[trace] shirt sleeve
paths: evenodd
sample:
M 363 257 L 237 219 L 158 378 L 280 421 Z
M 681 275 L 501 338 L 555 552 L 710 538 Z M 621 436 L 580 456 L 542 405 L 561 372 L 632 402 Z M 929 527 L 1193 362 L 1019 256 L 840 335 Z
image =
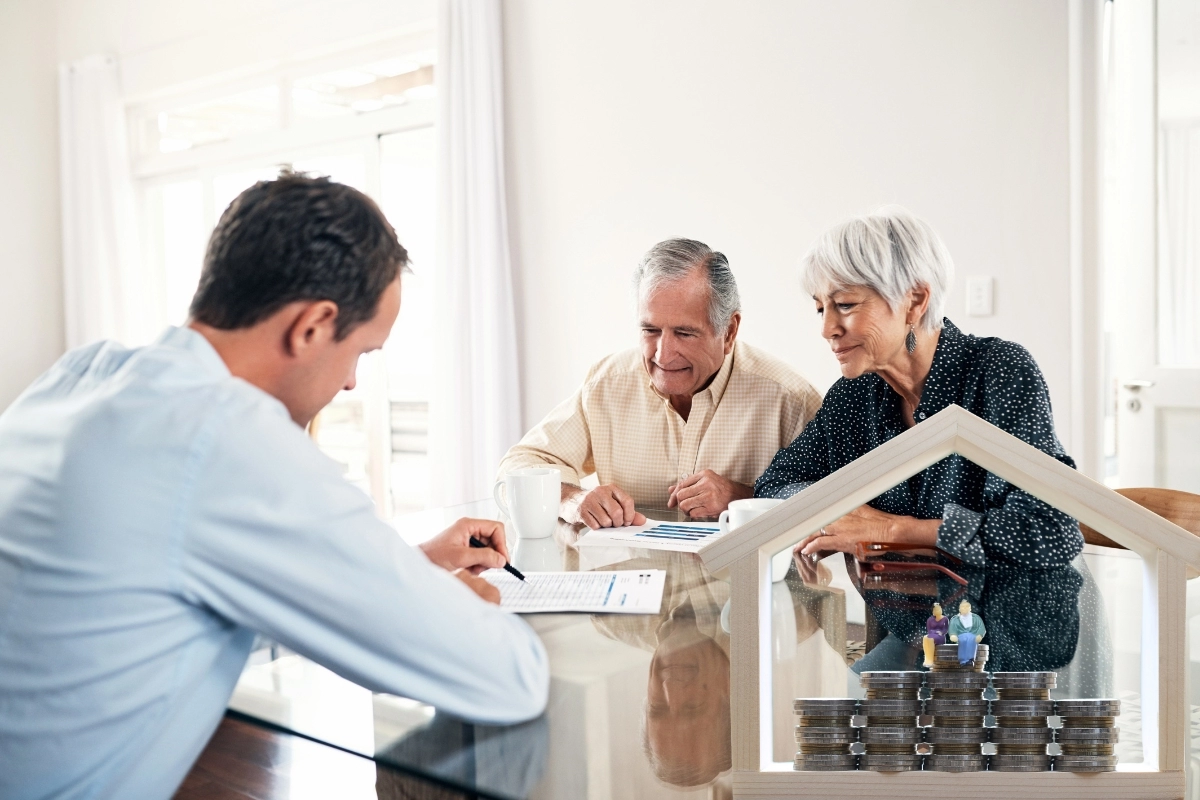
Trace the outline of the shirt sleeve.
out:
M 368 496 L 344 480 L 336 466 L 279 409 L 251 401 L 214 419 L 195 449 L 193 485 L 183 509 L 179 537 L 180 590 L 186 599 L 233 623 L 260 632 L 366 688 L 415 698 L 463 718 L 490 723 L 512 723 L 537 716 L 545 707 L 549 681 L 547 657 L 540 640 L 523 620 L 479 599 L 457 579 L 434 565 L 377 517 Z
M 825 434 L 825 409 L 823 405 L 794 441 L 776 453 L 763 475 L 755 483 L 754 496 L 786 499 L 831 473 Z
M 572 396 L 555 408 L 506 453 L 498 468 L 498 478 L 516 469 L 551 466 L 560 469 L 562 483 L 578 487 L 584 477 L 595 471 L 590 432 L 585 411 L 586 384 Z
M 987 472 L 982 493 L 982 508 L 971 509 L 957 503 L 947 503 L 938 536 L 938 546 L 970 564 L 981 565 L 997 559 L 1036 568 L 1059 567 L 1068 564 L 1082 550 L 1083 539 L 1076 520 L 992 474 Z M 985 419 L 1074 469 L 1075 463 L 1065 452 L 1055 433 L 1048 389 L 1041 373 L 1029 352 L 1015 343 L 999 342 L 986 354 L 984 383 Z

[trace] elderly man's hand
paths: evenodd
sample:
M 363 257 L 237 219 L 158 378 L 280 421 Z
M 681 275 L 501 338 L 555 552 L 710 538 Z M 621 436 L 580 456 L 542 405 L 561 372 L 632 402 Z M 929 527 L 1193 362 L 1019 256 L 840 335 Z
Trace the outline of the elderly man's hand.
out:
M 753 488 L 734 482 L 708 468 L 683 479 L 677 484 L 670 487 L 670 496 L 668 500 L 668 508 L 678 508 L 692 518 L 708 518 L 717 517 L 734 500 L 749 498 L 753 496 Z
M 463 518 L 435 537 L 421 544 L 420 548 L 432 562 L 450 571 L 464 569 L 475 575 L 491 568 L 502 568 L 509 559 L 503 523 L 492 520 Z M 489 546 L 484 548 L 472 548 L 469 541 L 473 536 Z
M 578 488 L 570 497 L 564 498 L 560 511 L 563 520 L 572 524 L 581 523 L 594 530 L 604 528 L 646 524 L 646 517 L 635 509 L 635 503 L 631 496 L 614 484 L 605 484 L 586 492 Z

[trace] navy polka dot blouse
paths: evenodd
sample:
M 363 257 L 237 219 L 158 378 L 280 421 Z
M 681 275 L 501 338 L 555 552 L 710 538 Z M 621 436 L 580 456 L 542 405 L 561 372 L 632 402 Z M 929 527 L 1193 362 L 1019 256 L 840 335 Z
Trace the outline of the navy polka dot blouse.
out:
M 1076 521 L 956 454 L 935 464 L 876 498 L 869 505 L 891 514 L 941 520 L 937 546 L 970 564 L 984 566 L 994 561 L 1043 568 L 1067 565 L 1081 550 L 1084 542 Z M 1076 467 L 1055 434 L 1048 391 L 1041 372 L 1025 347 L 1007 341 L 964 334 L 947 319 L 941 332 L 930 371 L 914 416 L 916 424 L 955 403 L 1068 465 Z M 901 397 L 878 375 L 870 373 L 853 380 L 839 379 L 828 391 L 821 409 L 796 440 L 778 452 L 755 486 L 755 497 L 789 497 L 905 431 Z

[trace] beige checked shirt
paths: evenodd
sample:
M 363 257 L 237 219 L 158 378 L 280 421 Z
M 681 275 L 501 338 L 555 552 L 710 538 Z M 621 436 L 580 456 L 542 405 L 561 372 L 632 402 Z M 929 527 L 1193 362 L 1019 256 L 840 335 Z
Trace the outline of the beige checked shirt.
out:
M 578 486 L 584 477 L 595 472 L 600 484 L 614 484 L 629 493 L 639 507 L 666 508 L 670 487 L 682 478 L 707 468 L 740 484 L 753 485 L 779 449 L 792 442 L 818 410 L 822 396 L 786 364 L 738 340 L 708 387 L 694 395 L 688 421 L 683 420 L 666 398 L 655 391 L 644 368 L 640 351 L 635 349 L 608 356 L 591 368 L 580 390 L 556 408 L 505 455 L 498 472 L 501 476 L 514 469 L 550 465 L 561 469 L 563 483 Z

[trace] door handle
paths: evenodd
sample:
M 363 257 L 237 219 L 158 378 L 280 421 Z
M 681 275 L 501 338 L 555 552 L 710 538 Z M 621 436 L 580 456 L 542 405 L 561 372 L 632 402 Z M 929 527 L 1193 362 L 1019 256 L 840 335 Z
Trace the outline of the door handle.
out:
M 1123 388 L 1135 393 L 1144 388 L 1150 388 L 1156 385 L 1156 381 L 1146 380 L 1130 380 L 1122 383 Z

